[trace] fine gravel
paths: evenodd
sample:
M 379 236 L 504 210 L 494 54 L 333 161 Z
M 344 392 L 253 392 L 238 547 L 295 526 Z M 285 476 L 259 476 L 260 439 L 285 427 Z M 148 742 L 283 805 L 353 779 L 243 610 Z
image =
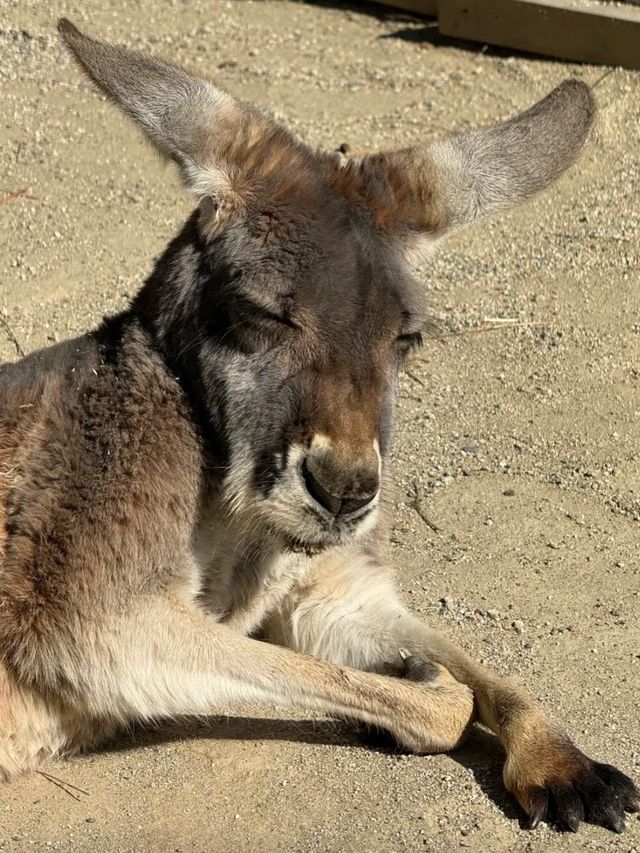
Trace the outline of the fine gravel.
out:
M 355 156 L 377 147 L 397 147 L 506 116 L 532 103 L 569 75 L 598 85 L 599 125 L 582 159 L 553 189 L 522 209 L 475 226 L 448 240 L 420 271 L 439 330 L 416 357 L 402 381 L 393 461 L 398 492 L 393 544 L 399 582 L 412 608 L 488 664 L 526 685 L 587 752 L 640 778 L 640 552 L 640 78 L 631 72 L 558 63 L 441 39 L 431 23 L 354 4 L 188 0 L 153 2 L 0 0 L 0 360 L 78 334 L 125 305 L 191 207 L 172 170 L 161 165 L 130 124 L 85 81 L 58 43 L 54 20 L 63 13 L 98 36 L 171 59 L 210 75 L 230 91 L 267 107 L 311 144 L 333 149 L 346 142 Z M 493 739 L 480 731 L 456 754 L 417 758 L 364 749 L 347 724 L 261 708 L 212 721 L 174 724 L 131 733 L 103 752 L 51 765 L 52 772 L 87 792 L 69 795 L 40 775 L 4 787 L 0 799 L 0 849 L 10 851 L 305 851 L 529 851 L 640 850 L 640 822 L 633 816 L 623 837 L 587 826 L 577 836 L 522 829 L 518 810 L 500 783 L 501 755 Z

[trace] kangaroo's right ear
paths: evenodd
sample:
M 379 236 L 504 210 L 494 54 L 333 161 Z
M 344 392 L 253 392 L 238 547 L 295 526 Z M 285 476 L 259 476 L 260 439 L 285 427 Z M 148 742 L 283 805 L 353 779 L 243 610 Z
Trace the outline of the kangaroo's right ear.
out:
M 277 173 L 280 165 L 294 161 L 296 152 L 301 156 L 303 146 L 255 109 L 240 102 L 205 79 L 163 61 L 95 40 L 83 34 L 68 19 L 58 21 L 58 29 L 67 47 L 80 66 L 95 84 L 128 114 L 160 152 L 177 163 L 188 187 L 199 197 L 213 197 L 218 208 L 229 203 L 229 198 L 235 198 L 236 207 L 259 179 L 264 181 L 266 172 Z

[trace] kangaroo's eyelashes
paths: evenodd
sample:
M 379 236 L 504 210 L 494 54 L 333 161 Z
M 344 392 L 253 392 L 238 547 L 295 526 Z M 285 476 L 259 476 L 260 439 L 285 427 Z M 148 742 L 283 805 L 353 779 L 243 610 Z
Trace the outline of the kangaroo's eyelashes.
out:
M 423 345 L 423 336 L 421 331 L 418 331 L 399 335 L 396 339 L 397 343 L 403 348 L 407 350 L 420 347 Z
M 166 249 L 128 310 L 73 341 L 0 368 L 0 776 L 32 771 L 45 757 L 88 747 L 131 720 L 216 713 L 234 703 L 261 702 L 315 709 L 385 729 L 404 747 L 420 753 L 453 749 L 463 741 L 477 716 L 500 737 L 506 749 L 505 782 L 534 823 L 547 817 L 573 829 L 585 815 L 618 830 L 639 795 L 630 779 L 613 767 L 591 761 L 568 740 L 524 691 L 476 663 L 404 608 L 386 558 L 391 506 L 389 456 L 400 355 L 422 341 L 415 320 L 426 316 L 422 283 L 414 278 L 408 260 L 450 230 L 520 202 L 546 187 L 574 161 L 586 139 L 595 109 L 589 87 L 570 80 L 514 119 L 433 142 L 419 140 L 409 149 L 350 160 L 312 150 L 275 122 L 203 79 L 167 62 L 97 41 L 64 19 L 58 25 L 65 43 L 85 73 L 178 168 L 198 207 Z M 383 677 L 383 671 L 420 679 Z
M 294 330 L 298 330 L 301 326 L 287 314 L 279 313 L 264 306 L 245 298 L 241 297 L 237 299 L 237 304 L 241 312 L 245 313 L 248 319 L 252 319 L 258 321 L 265 321 L 268 323 L 274 323 L 285 326 Z

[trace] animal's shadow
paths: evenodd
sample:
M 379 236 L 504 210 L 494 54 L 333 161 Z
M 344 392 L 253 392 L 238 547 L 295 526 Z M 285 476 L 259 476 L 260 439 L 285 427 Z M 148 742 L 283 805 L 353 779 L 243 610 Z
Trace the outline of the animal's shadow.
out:
M 331 720 L 294 720 L 227 716 L 207 718 L 190 718 L 149 726 L 134 726 L 103 746 L 102 751 L 110 753 L 124 752 L 146 746 L 195 739 L 251 741 L 281 741 L 299 744 L 321 744 L 337 746 L 350 746 L 359 745 L 364 749 L 392 754 L 403 754 L 384 733 L 374 735 L 347 722 Z M 524 828 L 526 823 L 514 800 L 507 792 L 502 781 L 503 749 L 497 738 L 475 725 L 465 744 L 447 756 L 471 771 L 475 780 L 488 798 L 510 819 L 518 819 Z

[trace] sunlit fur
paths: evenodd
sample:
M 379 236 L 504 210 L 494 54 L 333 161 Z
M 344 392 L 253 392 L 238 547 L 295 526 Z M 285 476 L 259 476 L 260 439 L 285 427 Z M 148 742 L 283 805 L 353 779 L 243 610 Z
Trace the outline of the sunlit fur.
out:
M 586 818 L 620 831 L 638 792 L 622 772 L 587 758 L 552 724 L 528 693 L 480 665 L 405 609 L 385 556 L 393 502 L 389 458 L 398 370 L 425 321 L 424 296 L 406 256 L 457 226 L 520 201 L 546 186 L 575 160 L 593 118 L 593 99 L 586 85 L 567 81 L 530 110 L 507 122 L 434 143 L 345 163 L 310 149 L 279 126 L 208 82 L 166 63 L 94 41 L 63 20 L 59 26 L 67 46 L 92 81 L 130 116 L 162 154 L 175 161 L 199 205 L 165 251 L 129 309 L 89 333 L 0 368 L 0 777 L 32 771 L 47 757 L 92 747 L 130 721 L 220 712 L 247 702 L 269 702 L 353 718 L 387 730 L 405 747 L 420 753 L 449 750 L 461 743 L 476 717 L 498 734 L 506 750 L 505 782 L 535 823 L 548 816 L 570 829 Z M 426 682 L 406 681 L 401 647 L 430 660 Z

